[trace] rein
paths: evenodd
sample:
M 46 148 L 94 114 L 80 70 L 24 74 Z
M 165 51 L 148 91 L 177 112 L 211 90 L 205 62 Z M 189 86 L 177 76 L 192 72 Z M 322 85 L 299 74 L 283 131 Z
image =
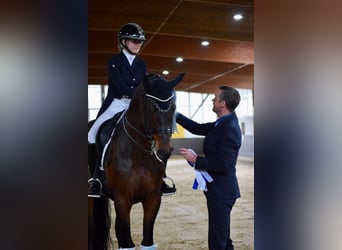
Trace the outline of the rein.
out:
M 147 153 L 151 155 L 154 155 L 159 162 L 163 162 L 163 161 L 158 155 L 156 147 L 156 143 L 152 135 L 155 134 L 163 134 L 172 133 L 172 126 L 158 129 L 150 129 L 149 123 L 148 122 L 146 109 L 144 109 L 144 119 L 146 134 L 143 133 L 131 124 L 128 120 L 126 114 L 124 115 L 123 124 L 123 128 L 125 132 L 129 139 L 133 142 L 142 150 Z M 174 96 L 175 95 L 172 95 L 168 98 L 163 100 L 156 97 L 148 94 L 144 94 L 148 101 L 152 102 L 153 105 L 157 108 L 158 112 L 162 113 L 166 113 L 170 111 L 172 102 L 171 102 L 166 110 L 162 110 L 154 100 L 156 100 L 162 102 L 166 102 L 171 100 Z M 147 139 L 151 145 L 150 149 L 147 149 L 143 146 L 130 135 L 127 129 L 126 125 L 142 137 Z
M 125 116 L 123 122 L 123 127 L 125 132 L 129 139 L 133 142 L 141 149 L 145 152 L 150 154 L 150 155 L 154 154 L 159 161 L 162 162 L 162 161 L 157 155 L 155 144 L 155 140 L 151 140 L 150 138 L 143 134 L 131 124 L 128 121 L 126 115 Z M 151 149 L 149 150 L 146 149 L 129 134 L 126 127 L 126 124 L 132 129 L 140 135 L 145 138 L 149 141 L 151 145 Z

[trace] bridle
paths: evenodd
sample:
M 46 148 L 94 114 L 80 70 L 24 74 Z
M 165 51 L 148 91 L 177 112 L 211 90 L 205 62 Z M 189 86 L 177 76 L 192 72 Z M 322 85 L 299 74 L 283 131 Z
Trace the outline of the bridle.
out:
M 150 123 L 149 123 L 147 110 L 143 108 L 145 134 L 131 124 L 128 120 L 126 114 L 124 115 L 123 124 L 123 128 L 125 132 L 129 139 L 133 142 L 142 150 L 150 155 L 154 155 L 159 162 L 165 162 L 160 157 L 156 148 L 156 142 L 154 139 L 153 135 L 162 134 L 172 134 L 172 124 L 169 126 L 163 127 L 156 129 L 151 129 Z M 163 115 L 166 115 L 171 109 L 174 104 L 174 93 L 169 97 L 165 99 L 161 99 L 155 96 L 145 93 L 143 95 L 145 102 L 148 101 L 152 103 L 155 107 L 157 111 Z M 126 126 L 127 126 L 134 131 L 140 136 L 148 140 L 149 144 L 150 144 L 150 148 L 148 149 L 143 146 L 136 140 L 134 138 L 128 131 Z M 157 101 L 163 103 L 169 103 L 166 109 L 161 109 L 157 102 Z

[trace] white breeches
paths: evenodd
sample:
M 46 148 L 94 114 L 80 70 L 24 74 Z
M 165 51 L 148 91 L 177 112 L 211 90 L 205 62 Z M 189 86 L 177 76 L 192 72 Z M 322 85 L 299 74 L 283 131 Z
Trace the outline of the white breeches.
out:
M 123 98 L 124 99 L 114 99 L 110 105 L 96 120 L 88 132 L 88 142 L 91 143 L 95 143 L 96 139 L 96 136 L 99 129 L 102 124 L 109 119 L 110 119 L 117 113 L 128 108 L 131 99 L 127 99 Z

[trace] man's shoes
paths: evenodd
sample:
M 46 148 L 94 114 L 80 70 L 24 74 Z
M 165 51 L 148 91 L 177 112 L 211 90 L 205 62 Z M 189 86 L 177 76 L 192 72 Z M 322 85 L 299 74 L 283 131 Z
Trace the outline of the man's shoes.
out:
M 88 180 L 88 197 L 96 198 L 100 198 L 102 194 L 102 184 L 100 180 L 96 178 L 97 179 L 92 178 Z
M 162 195 L 164 196 L 176 194 L 176 188 L 173 182 L 173 186 L 171 187 L 166 184 L 164 180 L 162 183 L 161 192 L 162 190 Z

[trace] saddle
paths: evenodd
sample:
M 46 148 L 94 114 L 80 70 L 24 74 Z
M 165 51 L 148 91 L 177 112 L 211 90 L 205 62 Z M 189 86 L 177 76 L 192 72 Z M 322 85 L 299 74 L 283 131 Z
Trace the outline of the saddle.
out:
M 96 136 L 96 147 L 98 151 L 99 155 L 101 155 L 104 148 L 104 147 L 110 139 L 110 138 L 116 134 L 118 130 L 116 129 L 118 124 L 119 124 L 122 119 L 124 111 L 124 110 L 116 114 L 110 119 L 104 122 L 100 127 Z

